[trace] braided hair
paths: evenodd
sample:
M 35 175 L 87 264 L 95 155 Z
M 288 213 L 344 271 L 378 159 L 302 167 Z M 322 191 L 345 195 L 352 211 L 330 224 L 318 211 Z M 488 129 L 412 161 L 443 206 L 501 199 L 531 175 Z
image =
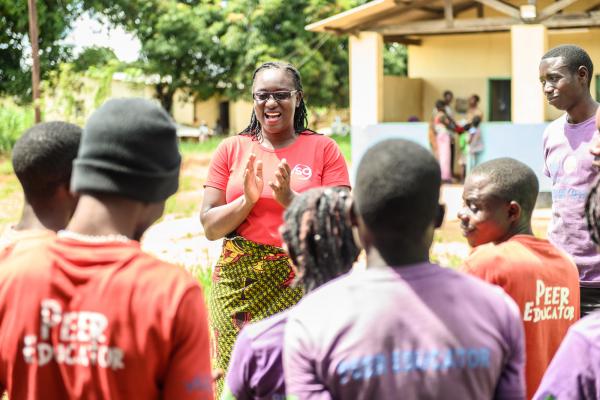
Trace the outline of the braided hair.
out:
M 294 83 L 295 89 L 303 94 L 303 88 L 299 71 L 292 65 L 288 63 L 278 62 L 266 62 L 257 68 L 253 74 L 253 82 L 254 82 L 258 73 L 263 70 L 268 69 L 282 69 L 287 71 L 292 76 Z M 306 131 L 310 134 L 314 134 L 317 132 L 307 129 L 308 121 L 308 112 L 304 100 L 304 96 L 302 96 L 299 105 L 294 114 L 294 131 L 298 134 L 302 134 Z M 253 140 L 260 141 L 262 138 L 262 130 L 261 125 L 256 117 L 254 109 L 252 112 L 250 123 L 240 134 L 252 136 Z
M 292 261 L 297 268 L 297 276 L 295 284 L 301 284 L 307 293 L 332 279 L 349 271 L 360 251 L 353 237 L 350 213 L 352 202 L 348 188 L 315 188 L 298 195 L 287 208 L 284 214 L 284 222 L 281 232 L 289 254 Z
M 585 209 L 585 214 L 589 232 L 592 240 L 596 245 L 600 245 L 600 194 L 599 190 L 600 182 L 600 177 L 598 177 L 592 186 L 586 200 Z

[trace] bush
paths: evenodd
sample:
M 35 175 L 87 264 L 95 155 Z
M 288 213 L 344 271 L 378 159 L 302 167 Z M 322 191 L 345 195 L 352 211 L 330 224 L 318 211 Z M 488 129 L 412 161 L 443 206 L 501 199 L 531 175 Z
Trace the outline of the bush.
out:
M 32 107 L 19 107 L 9 104 L 0 104 L 0 153 L 7 153 L 11 151 L 15 143 L 23 132 L 34 124 L 34 113 Z

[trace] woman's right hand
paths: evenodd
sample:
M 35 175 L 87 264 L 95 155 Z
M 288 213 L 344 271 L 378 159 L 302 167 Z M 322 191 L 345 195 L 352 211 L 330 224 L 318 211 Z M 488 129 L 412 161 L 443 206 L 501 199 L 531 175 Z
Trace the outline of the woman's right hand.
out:
M 264 185 L 263 176 L 263 166 L 262 161 L 256 161 L 256 157 L 255 154 L 251 154 L 247 162 L 244 174 L 244 195 L 247 202 L 254 205 L 258 201 L 262 193 Z

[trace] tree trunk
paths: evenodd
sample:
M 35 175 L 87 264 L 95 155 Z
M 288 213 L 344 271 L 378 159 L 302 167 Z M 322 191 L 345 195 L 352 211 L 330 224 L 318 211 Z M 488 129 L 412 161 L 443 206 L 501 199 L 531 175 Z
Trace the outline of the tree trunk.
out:
M 167 83 L 158 83 L 155 87 L 155 93 L 157 98 L 161 104 L 162 107 L 172 116 L 173 99 L 175 91 L 170 88 Z
M 39 55 L 38 30 L 36 0 L 28 0 L 29 18 L 29 36 L 32 52 L 32 92 L 35 115 L 35 123 L 41 123 L 40 96 L 40 68 Z

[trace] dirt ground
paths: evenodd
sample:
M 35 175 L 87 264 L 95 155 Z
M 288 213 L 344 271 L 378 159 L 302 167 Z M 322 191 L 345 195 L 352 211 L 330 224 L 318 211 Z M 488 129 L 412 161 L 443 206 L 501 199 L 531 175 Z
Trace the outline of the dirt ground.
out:
M 179 191 L 167 201 L 165 215 L 145 233 L 142 244 L 145 250 L 164 260 L 182 265 L 191 270 L 211 268 L 217 260 L 220 250 L 221 241 L 208 241 L 205 237 L 199 218 L 199 210 L 203 197 L 203 187 L 207 174 L 210 155 L 206 154 L 185 155 L 181 173 Z M 432 258 L 443 265 L 456 266 L 469 254 L 469 247 L 461 234 L 456 214 L 462 203 L 462 185 L 445 185 L 442 190 L 441 200 L 446 204 L 446 216 L 442 228 L 438 230 L 432 250 Z M 20 188 L 13 174 L 0 174 L 0 232 L 18 220 L 21 211 L 22 199 Z M 545 237 L 551 210 L 535 210 L 533 224 L 536 236 Z

